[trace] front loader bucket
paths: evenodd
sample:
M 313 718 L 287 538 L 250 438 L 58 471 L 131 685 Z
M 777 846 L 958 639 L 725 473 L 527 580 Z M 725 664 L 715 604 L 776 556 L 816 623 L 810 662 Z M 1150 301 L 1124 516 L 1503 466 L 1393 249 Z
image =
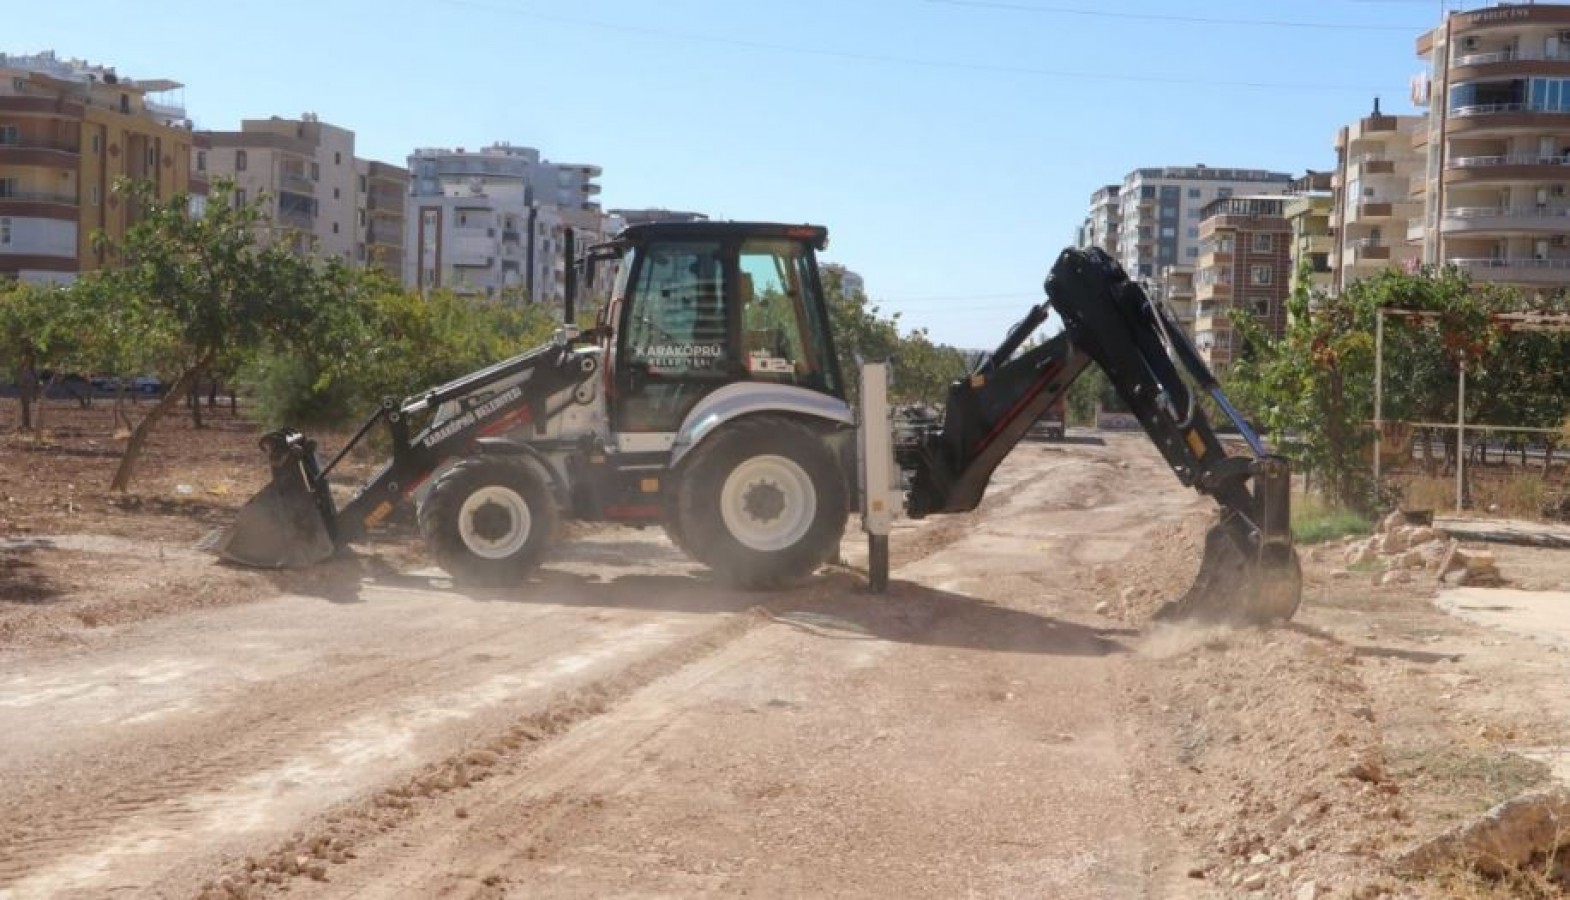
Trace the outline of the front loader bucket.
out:
M 262 447 L 269 452 L 273 480 L 241 508 L 233 525 L 219 540 L 214 548 L 224 559 L 245 565 L 262 568 L 294 568 L 308 566 L 328 559 L 336 551 L 332 528 L 333 509 L 330 499 L 319 496 L 319 473 L 314 453 L 314 443 L 294 432 L 275 432 L 263 438 Z

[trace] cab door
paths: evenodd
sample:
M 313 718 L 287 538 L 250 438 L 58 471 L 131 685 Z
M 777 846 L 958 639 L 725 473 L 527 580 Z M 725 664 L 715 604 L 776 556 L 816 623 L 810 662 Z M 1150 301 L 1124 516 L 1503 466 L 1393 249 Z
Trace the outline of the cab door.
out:
M 734 249 L 721 240 L 653 242 L 633 254 L 628 291 L 622 308 L 616 357 L 614 425 L 617 431 L 667 433 L 676 432 L 689 411 L 703 396 L 743 376 L 736 348 L 736 324 L 732 315 L 734 286 Z

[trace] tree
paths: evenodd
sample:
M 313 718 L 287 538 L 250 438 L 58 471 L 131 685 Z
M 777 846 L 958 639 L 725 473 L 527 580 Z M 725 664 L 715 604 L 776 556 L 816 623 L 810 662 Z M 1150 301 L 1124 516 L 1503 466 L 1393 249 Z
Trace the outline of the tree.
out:
M 268 339 L 301 334 L 311 320 L 320 276 L 312 262 L 263 237 L 262 198 L 249 205 L 235 203 L 232 182 L 216 183 L 201 216 L 191 216 L 184 195 L 161 201 L 146 182 L 121 181 L 114 188 L 133 211 L 133 223 L 120 240 L 98 236 L 95 242 L 111 266 L 100 278 L 101 295 L 113 301 L 103 312 L 128 332 L 146 335 L 165 352 L 159 374 L 173 373 L 172 386 L 134 427 L 110 489 L 126 491 L 150 431 L 222 358 L 257 348 Z
M 35 406 L 44 387 L 39 378 L 40 370 L 53 369 L 57 373 L 72 366 L 81 348 L 83 335 L 90 332 L 76 291 L 68 286 L 12 282 L 0 284 L 0 372 L 19 386 L 20 427 L 25 431 L 36 428 Z
M 1462 272 L 1449 268 L 1412 274 L 1390 271 L 1354 283 L 1337 296 L 1313 295 L 1301 287 L 1288 302 L 1289 324 L 1281 339 L 1271 339 L 1247 314 L 1233 312 L 1238 332 L 1251 351 L 1229 371 L 1229 385 L 1246 407 L 1257 410 L 1266 427 L 1279 438 L 1289 432 L 1300 441 L 1300 455 L 1334 500 L 1350 508 L 1368 510 L 1379 504 L 1367 453 L 1372 441 L 1375 332 L 1380 308 L 1433 313 L 1424 323 L 1405 326 L 1389 317 L 1385 331 L 1381 416 L 1386 420 L 1454 422 L 1459 366 L 1467 367 L 1467 419 L 1476 423 L 1500 416 L 1513 424 L 1557 423 L 1564 414 L 1564 342 L 1538 340 L 1505 348 L 1504 333 L 1491 314 L 1528 308 L 1532 304 L 1516 292 L 1494 285 L 1472 283 Z
M 883 318 L 879 308 L 861 291 L 846 292 L 839 272 L 826 268 L 822 274 L 834 344 L 849 382 L 849 395 L 854 402 L 856 389 L 855 366 L 858 361 L 890 361 L 894 363 L 891 396 L 896 402 L 938 404 L 945 401 L 948 384 L 966 374 L 966 353 L 950 346 L 932 343 L 925 330 L 917 329 L 904 337 L 899 332 L 899 312 Z

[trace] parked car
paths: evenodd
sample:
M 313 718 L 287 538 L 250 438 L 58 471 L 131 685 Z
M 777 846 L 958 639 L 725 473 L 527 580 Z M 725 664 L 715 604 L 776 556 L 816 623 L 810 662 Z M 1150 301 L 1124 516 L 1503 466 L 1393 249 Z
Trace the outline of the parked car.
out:
M 135 377 L 132 382 L 132 389 L 138 393 L 157 394 L 162 392 L 164 388 L 163 384 L 158 377 L 149 375 L 145 375 Z

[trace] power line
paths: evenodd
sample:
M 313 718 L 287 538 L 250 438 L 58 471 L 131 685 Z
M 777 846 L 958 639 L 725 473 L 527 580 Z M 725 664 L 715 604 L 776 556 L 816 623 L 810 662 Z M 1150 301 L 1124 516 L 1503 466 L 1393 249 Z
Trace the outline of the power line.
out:
M 1046 69 L 999 64 L 875 54 L 732 38 L 563 16 L 477 0 L 437 0 L 442 3 L 582 27 L 684 41 L 882 64 L 1052 78 L 1210 87 L 1228 87 L 1275 90 L 1340 91 L 1364 93 L 1389 89 L 1366 85 L 1274 82 L 1196 78 L 1162 74 L 1145 75 Z
M 1044 6 L 995 0 L 924 0 L 928 3 L 960 7 L 1067 16 L 1210 26 L 1218 25 L 1299 29 L 1379 31 L 1399 31 L 1411 33 L 1411 26 L 1300 21 L 1265 19 L 1245 19 L 1153 13 L 1144 13 L 1060 6 Z

